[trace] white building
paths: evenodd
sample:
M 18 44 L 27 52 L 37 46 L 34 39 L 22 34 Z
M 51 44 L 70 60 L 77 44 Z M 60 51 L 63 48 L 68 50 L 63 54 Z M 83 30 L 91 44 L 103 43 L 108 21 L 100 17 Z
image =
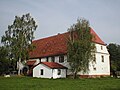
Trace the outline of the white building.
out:
M 66 78 L 67 68 L 62 65 L 59 64 L 54 62 L 42 62 L 40 63 L 33 68 L 33 77 L 47 78 L 55 78 L 53 79 L 58 78 Z
M 72 75 L 72 71 L 71 73 L 69 63 L 67 60 L 67 41 L 66 37 L 68 36 L 68 33 L 62 33 L 64 34 L 60 34 L 46 38 L 41 39 L 33 41 L 33 43 L 36 47 L 31 53 L 30 51 L 30 55 L 31 61 L 28 61 L 30 63 L 32 61 L 36 61 L 37 62 L 33 64 L 35 65 L 41 62 L 55 62 L 60 64 L 68 68 L 66 73 L 64 74 L 71 75 Z M 106 45 L 92 29 L 91 30 L 91 35 L 92 33 L 95 37 L 93 41 L 95 44 L 96 48 L 95 57 L 93 61 L 89 63 L 89 72 L 84 74 L 80 72 L 77 74 L 80 75 L 80 77 L 92 77 L 109 76 L 110 74 L 110 68 L 109 55 L 108 51 L 106 47 Z M 47 67 L 42 63 L 37 66 L 33 68 L 33 77 L 40 77 L 49 78 L 53 77 L 54 78 L 54 76 L 51 76 L 53 75 L 51 74 L 55 75 L 54 74 L 51 70 L 51 68 Z M 44 67 L 47 71 L 48 68 L 50 70 L 43 75 L 45 76 L 41 76 L 39 73 L 40 69 Z M 60 76 L 56 77 L 56 75 L 55 78 L 57 78 Z M 57 69 L 56 71 L 55 73 L 57 73 Z M 48 76 L 46 75 L 47 73 L 48 75 Z M 51 73 L 52 72 L 52 74 Z

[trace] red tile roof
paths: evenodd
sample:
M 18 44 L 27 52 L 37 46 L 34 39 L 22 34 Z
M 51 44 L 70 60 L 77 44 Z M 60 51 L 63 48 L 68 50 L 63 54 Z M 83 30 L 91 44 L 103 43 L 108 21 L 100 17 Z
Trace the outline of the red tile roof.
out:
M 94 31 L 91 27 L 91 34 L 95 36 L 95 39 L 94 37 L 93 42 L 100 44 L 105 45 L 105 44 L 100 38 Z
M 39 64 L 43 64 L 49 67 L 49 68 L 56 69 L 66 69 L 68 68 L 64 66 L 55 62 L 42 62 Z
M 36 48 L 31 52 L 30 53 L 30 58 L 38 58 L 50 56 L 58 55 L 62 54 L 66 54 L 67 52 L 67 38 L 69 34 L 70 33 L 62 33 L 64 34 L 60 34 L 53 36 L 41 39 L 33 41 L 33 45 L 34 44 Z M 94 37 L 93 42 L 100 44 L 105 45 L 105 44 L 100 38 L 93 30 L 92 28 L 91 30 L 91 34 L 93 34 L 95 38 Z
M 36 60 L 28 60 L 26 64 L 29 65 L 33 66 L 35 64 Z

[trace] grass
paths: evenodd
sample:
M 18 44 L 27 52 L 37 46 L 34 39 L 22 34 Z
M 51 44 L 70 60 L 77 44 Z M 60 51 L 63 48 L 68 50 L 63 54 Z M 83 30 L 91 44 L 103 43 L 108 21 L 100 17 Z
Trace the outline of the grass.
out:
M 120 90 L 120 79 L 110 78 L 105 78 L 89 79 L 74 79 L 76 80 L 72 79 L 43 79 L 39 78 L 25 77 L 12 77 L 8 78 L 0 77 L 0 90 Z

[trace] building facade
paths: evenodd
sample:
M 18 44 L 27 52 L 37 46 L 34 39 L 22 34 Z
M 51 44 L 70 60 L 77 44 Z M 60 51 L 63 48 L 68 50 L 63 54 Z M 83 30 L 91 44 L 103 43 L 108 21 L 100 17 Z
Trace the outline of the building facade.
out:
M 66 37 L 68 37 L 69 33 L 62 33 L 64 34 L 60 34 L 46 38 L 41 39 L 33 41 L 33 45 L 34 44 L 36 48 L 31 52 L 30 53 L 30 60 L 27 62 L 33 61 L 37 61 L 33 64 L 35 65 L 41 62 L 54 62 L 64 66 L 68 68 L 66 74 L 68 75 L 72 75 L 71 68 L 68 61 L 67 60 L 67 41 Z M 93 39 L 93 43 L 95 43 L 96 49 L 94 57 L 94 61 L 93 59 L 89 64 L 89 70 L 88 72 L 83 74 L 84 73 L 80 72 L 77 74 L 80 75 L 82 77 L 92 77 L 109 76 L 110 74 L 110 66 L 109 55 L 106 45 L 100 38 L 93 30 L 92 28 L 91 30 L 91 34 L 92 34 L 96 37 Z M 33 69 L 33 77 L 34 75 L 34 68 L 36 68 L 35 66 Z

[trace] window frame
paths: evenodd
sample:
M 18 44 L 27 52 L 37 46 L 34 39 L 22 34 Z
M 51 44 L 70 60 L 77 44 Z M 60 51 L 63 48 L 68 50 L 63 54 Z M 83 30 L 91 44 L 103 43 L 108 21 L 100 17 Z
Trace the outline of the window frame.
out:
M 93 67 L 93 70 L 96 71 L 96 67 Z
M 105 56 L 101 55 L 102 62 L 104 62 L 104 57 Z
M 51 58 L 51 62 L 55 62 L 55 57 L 53 55 Z
M 44 75 L 44 70 L 42 69 L 40 69 L 40 75 Z
M 63 63 L 64 61 L 64 55 L 60 55 L 59 58 L 59 63 Z
M 101 50 L 103 50 L 103 46 L 101 46 Z
M 47 56 L 46 58 L 46 62 L 50 61 L 49 60 Z
M 94 53 L 93 58 L 93 60 L 96 64 L 96 55 Z
M 61 75 L 61 69 L 58 69 L 57 71 L 57 75 Z

